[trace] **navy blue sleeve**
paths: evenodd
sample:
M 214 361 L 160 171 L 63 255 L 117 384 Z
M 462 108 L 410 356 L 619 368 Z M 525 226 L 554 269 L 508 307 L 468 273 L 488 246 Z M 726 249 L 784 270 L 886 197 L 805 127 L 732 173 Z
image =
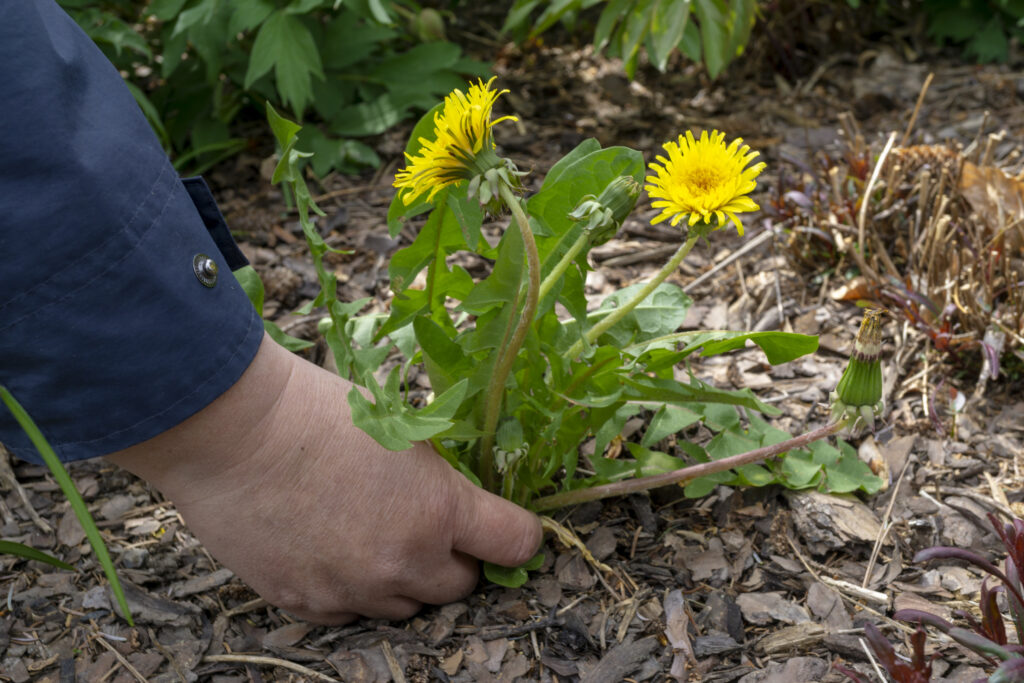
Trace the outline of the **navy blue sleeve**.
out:
M 22 404 L 64 461 L 93 457 L 123 449 L 161 433 L 202 409 L 235 383 L 253 359 L 263 335 L 262 323 L 230 271 L 244 263 L 202 179 L 180 180 L 116 70 L 70 18 L 51 0 L 21 0 L 5 3 L 0 32 L 0 140 L 0 380 Z M 7 411 L 0 404 L 0 441 L 19 457 L 38 463 L 41 459 Z

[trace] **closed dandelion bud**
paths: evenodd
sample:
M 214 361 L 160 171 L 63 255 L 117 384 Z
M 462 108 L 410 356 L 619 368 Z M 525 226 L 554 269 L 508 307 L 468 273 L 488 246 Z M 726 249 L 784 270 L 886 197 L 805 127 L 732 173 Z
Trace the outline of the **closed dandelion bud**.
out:
M 883 409 L 882 392 L 882 376 L 880 359 L 881 349 L 881 318 L 885 311 L 881 309 L 868 309 L 865 313 L 855 341 L 854 351 L 844 372 L 831 396 L 833 419 L 846 421 L 851 430 L 855 430 L 862 426 L 874 428 L 874 419 L 880 415 Z
M 568 216 L 575 221 L 586 221 L 583 227 L 589 233 L 591 245 L 599 245 L 608 241 L 615 235 L 625 219 L 632 211 L 640 194 L 641 186 L 635 179 L 629 176 L 619 176 L 612 180 L 597 198 L 588 194 Z

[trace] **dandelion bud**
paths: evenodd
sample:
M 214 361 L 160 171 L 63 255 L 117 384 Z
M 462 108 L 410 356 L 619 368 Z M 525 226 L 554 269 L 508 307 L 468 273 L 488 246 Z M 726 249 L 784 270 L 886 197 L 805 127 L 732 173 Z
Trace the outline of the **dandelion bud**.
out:
M 856 430 L 864 425 L 873 430 L 875 418 L 881 415 L 884 405 L 882 398 L 882 374 L 880 361 L 881 345 L 881 319 L 885 309 L 867 309 L 865 313 L 855 341 L 854 351 L 846 368 L 835 389 L 830 396 L 832 404 L 831 411 L 834 420 L 845 420 L 850 430 Z
M 587 194 L 569 215 L 571 219 L 578 221 L 586 221 L 583 227 L 589 233 L 591 245 L 600 245 L 611 239 L 634 208 L 642 186 L 631 176 L 619 176 L 612 180 L 597 198 Z

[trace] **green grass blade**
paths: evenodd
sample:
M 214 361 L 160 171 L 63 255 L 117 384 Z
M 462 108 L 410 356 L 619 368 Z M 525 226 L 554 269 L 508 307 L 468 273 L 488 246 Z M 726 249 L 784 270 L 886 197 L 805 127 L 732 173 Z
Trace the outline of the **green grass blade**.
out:
M 74 571 L 74 567 L 54 557 L 36 549 L 16 542 L 0 540 L 0 554 L 8 554 L 18 556 L 26 559 L 40 561 L 62 569 Z
M 98 529 L 76 487 L 54 451 L 29 415 L 20 404 L 4 386 L 0 384 L 0 399 L 5 404 L 40 454 L 67 498 L 87 537 L 91 546 L 105 573 L 125 617 L 130 626 L 134 626 L 124 593 L 107 549 L 101 537 Z

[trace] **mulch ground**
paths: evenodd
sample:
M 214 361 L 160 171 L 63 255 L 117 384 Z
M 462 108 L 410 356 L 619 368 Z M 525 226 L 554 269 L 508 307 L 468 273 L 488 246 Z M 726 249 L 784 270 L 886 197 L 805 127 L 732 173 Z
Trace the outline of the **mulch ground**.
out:
M 1007 377 L 977 387 L 974 375 L 931 358 L 931 387 L 943 378 L 971 397 L 959 415 L 930 419 L 923 405 L 921 334 L 897 318 L 887 329 L 886 420 L 876 433 L 852 441 L 887 481 L 883 492 L 866 499 L 778 489 L 718 489 L 704 499 L 687 499 L 674 487 L 560 511 L 553 517 L 585 543 L 587 553 L 548 537 L 545 563 L 524 587 L 512 590 L 482 582 L 467 600 L 426 610 L 406 622 L 363 621 L 341 628 L 311 627 L 266 604 L 203 550 L 173 506 L 145 484 L 102 460 L 76 464 L 69 469 L 102 530 L 124 582 L 137 625 L 133 629 L 113 613 L 105 581 L 60 491 L 44 468 L 20 463 L 0 469 L 1 535 L 56 554 L 79 569 L 74 573 L 0 557 L 0 680 L 11 681 L 429 681 L 699 681 L 785 682 L 846 680 L 830 668 L 835 661 L 874 676 L 860 637 L 866 621 L 880 626 L 905 654 L 908 628 L 888 618 L 896 608 L 925 608 L 947 617 L 955 609 L 972 609 L 982 578 L 972 567 L 913 564 L 914 552 L 934 544 L 955 545 L 998 557 L 987 513 L 1024 515 L 1024 409 L 1019 378 Z M 736 76 L 710 85 L 699 70 L 680 64 L 665 76 L 644 72 L 633 83 L 587 48 L 501 48 L 496 61 L 500 85 L 512 91 L 502 102 L 522 120 L 497 129 L 499 144 L 537 183 L 549 165 L 587 136 L 656 153 L 660 144 L 689 127 L 719 128 L 761 150 L 768 165 L 757 200 L 768 207 L 780 176 L 796 177 L 844 154 L 838 115 L 852 112 L 867 142 L 880 146 L 891 130 L 904 131 L 928 71 L 936 73 L 914 128 L 914 140 L 969 144 L 980 136 L 1006 129 L 1008 142 L 1024 135 L 1022 74 L 1004 66 L 981 67 L 909 54 L 907 46 L 874 45 L 859 51 L 838 51 L 797 79 L 755 66 L 735 68 Z M 696 300 L 684 329 L 788 329 L 822 336 L 818 354 L 773 368 L 756 349 L 696 363 L 698 376 L 724 388 L 748 386 L 785 412 L 775 423 L 793 434 L 825 423 L 823 404 L 842 371 L 861 312 L 833 296 L 846 274 L 796 267 L 780 232 L 723 268 L 714 267 L 772 225 L 768 211 L 747 221 L 747 238 L 719 234 L 689 259 L 674 279 Z M 267 286 L 267 313 L 292 334 L 313 338 L 316 318 L 290 314 L 318 291 L 296 221 L 263 175 L 263 158 L 247 155 L 211 174 L 225 213 Z M 387 257 L 411 238 L 411 229 L 391 241 L 383 221 L 407 128 L 375 140 L 384 165 L 359 177 L 328 177 L 320 189 L 324 232 L 330 245 L 355 251 L 333 263 L 343 280 L 343 298 L 372 297 L 380 308 L 388 302 Z M 654 212 L 642 204 L 617 239 L 595 251 L 590 287 L 595 298 L 653 274 L 679 235 L 647 225 Z M 932 638 L 927 647 L 940 653 L 934 674 L 948 681 L 971 681 L 985 674 L 983 660 L 946 639 Z

